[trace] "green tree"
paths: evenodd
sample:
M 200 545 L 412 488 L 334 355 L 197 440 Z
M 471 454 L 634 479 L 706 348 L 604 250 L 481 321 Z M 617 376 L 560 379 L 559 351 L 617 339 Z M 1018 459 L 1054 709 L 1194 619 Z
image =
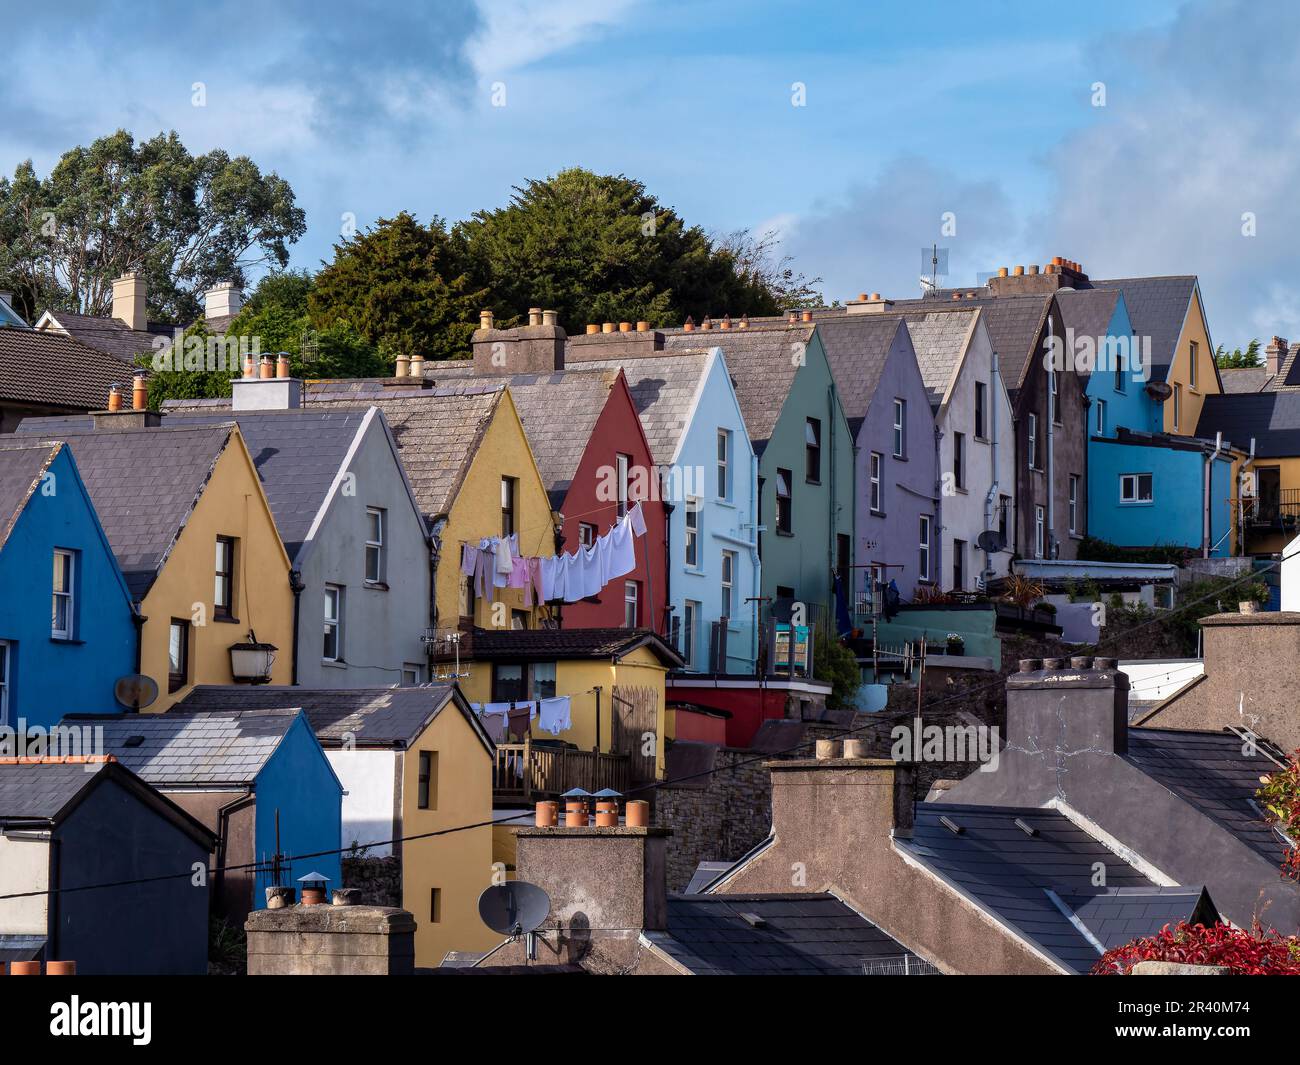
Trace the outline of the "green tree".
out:
M 473 283 L 466 268 L 461 241 L 449 233 L 443 220 L 436 217 L 426 226 L 404 211 L 392 219 L 382 219 L 364 233 L 343 240 L 334 246 L 335 259 L 318 273 L 308 300 L 311 320 L 321 330 L 346 324 L 389 357 L 420 354 L 427 359 L 453 358 L 464 353 L 488 294 Z
M 827 698 L 827 706 L 831 709 L 846 709 L 855 707 L 855 696 L 862 683 L 860 668 L 851 650 L 838 639 L 830 635 L 825 626 L 818 626 L 814 640 L 814 673 L 818 681 L 831 683 L 832 689 Z
M 1251 368 L 1263 365 L 1260 353 L 1261 345 L 1259 339 L 1252 339 L 1248 344 L 1244 352 L 1239 347 L 1229 354 L 1223 345 L 1219 345 L 1216 351 L 1216 362 L 1220 368 Z
M 112 280 L 130 270 L 141 274 L 147 282 L 151 315 L 187 322 L 199 315 L 201 293 L 219 280 L 243 283 L 249 268 L 270 264 L 285 266 L 289 247 L 305 231 L 305 218 L 288 183 L 273 173 L 265 174 L 246 156 L 233 157 L 220 150 L 192 156 L 174 131 L 137 143 L 129 133 L 121 131 L 65 153 L 46 178 L 38 179 L 29 161 L 18 166 L 13 179 L 0 183 L 0 228 L 5 250 L 0 259 L 0 278 L 16 291 L 19 304 L 29 315 L 50 306 L 102 316 L 110 311 Z

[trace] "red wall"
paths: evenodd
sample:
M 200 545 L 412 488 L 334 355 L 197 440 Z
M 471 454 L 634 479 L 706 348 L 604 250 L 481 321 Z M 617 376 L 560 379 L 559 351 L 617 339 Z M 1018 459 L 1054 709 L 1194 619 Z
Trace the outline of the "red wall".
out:
M 726 720 L 726 746 L 747 749 L 764 720 L 784 717 L 787 692 L 782 689 L 738 688 L 716 687 L 706 684 L 694 687 L 675 682 L 668 692 L 670 701 L 691 703 L 696 705 L 729 711 L 732 716 Z M 678 714 L 679 729 L 683 716 Z
M 653 475 L 654 466 L 642 427 L 624 377 L 621 372 L 593 431 L 561 509 L 565 516 L 563 549 L 567 554 L 579 546 L 579 522 L 595 524 L 597 536 L 606 533 L 617 519 L 617 502 L 597 500 L 602 467 L 615 468 L 618 453 L 632 456 L 631 470 L 639 467 Z M 612 581 L 601 591 L 599 604 L 585 601 L 563 605 L 563 628 L 618 627 L 624 622 L 624 581 L 639 580 L 641 587 L 640 626 L 664 634 L 666 599 L 665 543 L 666 517 L 662 502 L 645 500 L 641 503 L 648 533 L 635 539 L 637 570 Z M 635 500 L 637 481 L 629 476 L 630 489 Z M 644 477 L 640 483 L 658 483 Z
M 726 727 L 729 720 L 720 716 L 693 711 L 687 707 L 675 707 L 676 715 L 675 736 L 676 740 L 703 742 L 726 745 Z

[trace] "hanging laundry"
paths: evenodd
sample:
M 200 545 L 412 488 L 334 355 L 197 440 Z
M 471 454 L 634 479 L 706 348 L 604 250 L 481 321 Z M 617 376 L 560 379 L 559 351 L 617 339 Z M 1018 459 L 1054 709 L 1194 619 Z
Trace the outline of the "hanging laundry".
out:
M 473 577 L 476 568 L 478 556 L 478 548 L 469 544 L 463 544 L 462 549 L 461 574 Z
M 538 712 L 536 704 L 527 702 L 516 702 L 509 714 L 509 730 L 512 735 L 524 736 L 529 730 L 532 718 L 536 717 Z
M 532 593 L 533 605 L 540 605 L 546 601 L 546 597 L 543 595 L 542 560 L 538 558 L 529 558 L 527 561 L 529 573 L 529 587 Z
M 497 539 L 494 544 L 495 550 L 496 573 L 509 576 L 513 561 L 508 539 Z
M 635 535 L 640 536 L 644 536 L 647 530 L 642 509 L 642 505 L 639 501 L 628 513 L 626 519 Z
M 538 559 L 541 594 L 544 602 L 565 598 L 564 569 L 563 563 L 559 557 L 552 556 Z
M 539 729 L 549 732 L 552 736 L 557 736 L 571 727 L 570 704 L 570 696 L 564 696 L 540 700 L 538 725 Z
M 636 567 L 634 540 L 630 523 L 621 520 L 610 531 L 609 536 L 611 556 L 609 566 L 610 579 L 621 577 L 633 571 Z
M 481 599 L 486 599 L 490 601 L 493 584 L 493 563 L 491 554 L 487 551 L 479 549 L 477 554 L 474 577 L 474 587 L 476 596 Z
M 580 551 L 571 555 L 567 554 L 561 556 L 565 572 L 565 592 L 564 599 L 566 603 L 575 603 L 586 597 L 584 576 L 582 570 L 582 560 Z
M 595 543 L 580 549 L 581 565 L 584 596 L 595 596 L 599 595 L 605 583 L 601 576 L 602 560 Z
M 482 715 L 480 719 L 485 731 L 493 743 L 499 744 L 505 742 L 507 718 L 501 715 Z
M 528 589 L 529 573 L 528 560 L 515 556 L 512 562 L 508 586 L 513 589 Z M 525 595 L 526 605 L 531 605 L 528 601 L 529 596 Z

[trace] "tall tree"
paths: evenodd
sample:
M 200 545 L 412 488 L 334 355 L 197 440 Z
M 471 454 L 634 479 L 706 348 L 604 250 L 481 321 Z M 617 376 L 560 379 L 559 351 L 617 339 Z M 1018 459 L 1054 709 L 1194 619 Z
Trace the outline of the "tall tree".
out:
M 462 242 L 449 233 L 443 220 L 435 217 L 426 226 L 406 211 L 391 219 L 380 219 L 372 228 L 335 244 L 335 259 L 318 273 L 308 302 L 313 323 L 322 330 L 345 322 L 389 357 L 420 354 L 429 359 L 453 358 L 465 351 L 487 293 L 475 284 L 465 268 Z
M 305 232 L 305 218 L 288 183 L 273 173 L 265 174 L 247 157 L 231 157 L 222 150 L 192 156 L 174 132 L 138 143 L 126 131 L 121 131 L 65 153 L 47 177 L 38 180 L 29 161 L 19 166 L 12 181 L 0 183 L 0 235 L 5 236 L 5 252 L 0 258 L 0 277 L 17 290 L 19 303 L 32 314 L 47 305 L 98 315 L 110 311 L 112 280 L 130 270 L 144 275 L 148 285 L 150 314 L 186 322 L 199 314 L 201 293 L 217 281 L 230 280 L 242 284 L 250 267 L 288 264 L 288 247 Z
M 1220 368 L 1251 368 L 1260 366 L 1262 362 L 1260 353 L 1261 345 L 1259 339 L 1252 339 L 1248 344 L 1244 352 L 1239 347 L 1229 354 L 1223 345 L 1219 345 L 1216 351 L 1216 362 Z

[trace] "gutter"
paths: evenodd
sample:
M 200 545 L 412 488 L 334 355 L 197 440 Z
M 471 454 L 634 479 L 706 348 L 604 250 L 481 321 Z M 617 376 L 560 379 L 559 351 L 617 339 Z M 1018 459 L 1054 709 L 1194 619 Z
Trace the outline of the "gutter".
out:
M 138 675 L 142 674 L 143 628 L 148 619 L 141 612 L 142 602 L 135 602 L 131 604 L 132 620 L 135 627 L 136 643 L 134 662 L 134 672 Z M 131 708 L 131 712 L 140 713 L 140 706 L 137 698 L 136 704 Z

